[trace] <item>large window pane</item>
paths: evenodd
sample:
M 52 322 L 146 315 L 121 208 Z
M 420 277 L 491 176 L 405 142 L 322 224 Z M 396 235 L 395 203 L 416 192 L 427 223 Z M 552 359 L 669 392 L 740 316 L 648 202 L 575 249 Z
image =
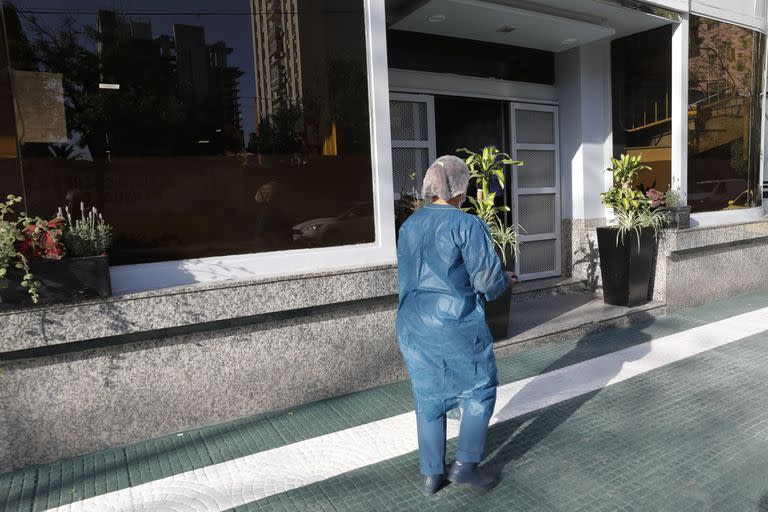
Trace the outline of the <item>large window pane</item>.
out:
M 139 0 L 116 3 L 119 9 L 106 10 L 100 0 L 77 0 L 53 5 L 43 0 L 17 0 L 3 3 L 10 48 L 17 125 L 28 211 L 49 216 L 61 205 L 79 206 L 80 200 L 98 207 L 117 230 L 112 262 L 118 264 L 369 242 L 374 241 L 371 168 L 363 8 L 358 0 Z
M 672 28 L 668 26 L 642 32 L 614 40 L 611 45 L 612 65 L 613 137 L 614 154 L 641 155 L 644 163 L 650 166 L 653 170 L 643 173 L 640 178 L 644 187 L 666 191 L 671 183 L 671 107 L 670 103 L 671 89 L 671 50 Z
M 8 71 L 6 40 L 2 26 L 0 26 L 0 200 L 4 200 L 8 193 L 21 196 L 23 193 L 20 166 L 17 143 L 13 104 L 10 89 L 10 75 Z
M 688 199 L 693 211 L 713 211 L 753 207 L 761 204 L 759 189 L 760 106 L 759 95 L 761 91 L 764 37 L 753 31 L 718 21 L 692 16 L 690 24 L 689 82 Z

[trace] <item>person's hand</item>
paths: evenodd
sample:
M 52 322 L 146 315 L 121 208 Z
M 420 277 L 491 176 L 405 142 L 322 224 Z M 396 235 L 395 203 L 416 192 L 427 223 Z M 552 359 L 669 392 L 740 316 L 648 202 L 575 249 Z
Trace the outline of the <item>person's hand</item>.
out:
M 509 278 L 509 287 L 511 288 L 514 284 L 518 283 L 518 280 L 517 275 L 513 272 L 508 271 L 506 272 Z

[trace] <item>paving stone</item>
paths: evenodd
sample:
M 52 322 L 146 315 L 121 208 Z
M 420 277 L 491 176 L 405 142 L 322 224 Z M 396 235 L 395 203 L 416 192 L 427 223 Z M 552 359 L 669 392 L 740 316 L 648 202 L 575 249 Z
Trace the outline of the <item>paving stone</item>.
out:
M 570 511 L 729 510 L 758 510 L 768 503 L 768 372 L 762 363 L 768 354 L 767 335 L 734 343 L 528 415 L 495 426 L 489 436 L 489 465 L 505 477 L 499 488 L 487 494 L 451 485 L 429 500 L 420 494 L 416 452 L 241 507 L 236 510 L 473 510 Z M 273 448 L 400 414 L 412 409 L 409 383 L 403 382 L 296 408 L 187 432 L 0 475 L 0 511 L 38 511 Z M 538 347 L 499 360 L 499 378 L 503 384 L 567 366 L 654 339 L 768 305 L 768 294 L 757 294 L 699 308 L 641 324 L 592 334 L 579 339 Z

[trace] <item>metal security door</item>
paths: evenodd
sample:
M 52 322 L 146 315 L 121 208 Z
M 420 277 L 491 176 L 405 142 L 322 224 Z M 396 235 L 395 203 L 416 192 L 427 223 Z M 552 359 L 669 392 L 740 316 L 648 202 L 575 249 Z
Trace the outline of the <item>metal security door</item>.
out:
M 390 98 L 390 106 L 392 145 L 394 198 L 398 199 L 404 194 L 411 195 L 414 191 L 420 194 L 423 180 L 423 174 L 435 157 L 435 129 L 434 98 L 430 95 L 420 95 L 391 93 Z
M 558 117 L 557 106 L 511 103 L 510 108 L 510 123 L 512 158 L 525 164 L 512 170 L 512 204 L 513 221 L 521 226 L 520 235 L 521 246 L 515 264 L 515 270 L 522 281 L 561 275 L 561 228 Z

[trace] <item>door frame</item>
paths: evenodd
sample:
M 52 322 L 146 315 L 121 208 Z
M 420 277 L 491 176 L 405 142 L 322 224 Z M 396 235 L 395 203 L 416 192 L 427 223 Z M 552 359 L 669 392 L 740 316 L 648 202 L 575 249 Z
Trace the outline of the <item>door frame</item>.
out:
M 518 160 L 518 150 L 525 150 L 554 151 L 555 179 L 554 187 L 528 188 L 521 190 L 518 184 L 518 177 L 517 166 L 512 166 L 512 183 L 511 192 L 513 225 L 519 225 L 519 195 L 555 194 L 555 231 L 550 233 L 528 235 L 519 231 L 518 234 L 521 244 L 532 241 L 549 240 L 554 240 L 556 245 L 555 262 L 555 270 L 521 275 L 520 270 L 520 258 L 515 258 L 515 270 L 521 281 L 562 276 L 562 224 L 560 157 L 559 117 L 559 106 L 551 105 L 509 102 L 510 142 L 511 156 L 513 160 Z M 516 110 L 540 111 L 553 113 L 554 134 L 554 144 L 533 144 L 527 143 L 517 144 L 516 139 Z
M 434 95 L 424 94 L 417 94 L 390 92 L 389 101 L 421 102 L 426 103 L 427 129 L 427 135 L 428 137 L 426 141 L 410 141 L 396 140 L 392 139 L 391 144 L 392 149 L 399 148 L 406 148 L 427 149 L 428 155 L 428 166 L 437 158 L 436 153 L 436 127 L 435 116 Z M 393 191 L 395 200 L 400 199 L 400 191 Z M 417 184 L 423 183 L 423 175 L 417 176 Z M 415 171 L 425 173 L 426 169 Z

